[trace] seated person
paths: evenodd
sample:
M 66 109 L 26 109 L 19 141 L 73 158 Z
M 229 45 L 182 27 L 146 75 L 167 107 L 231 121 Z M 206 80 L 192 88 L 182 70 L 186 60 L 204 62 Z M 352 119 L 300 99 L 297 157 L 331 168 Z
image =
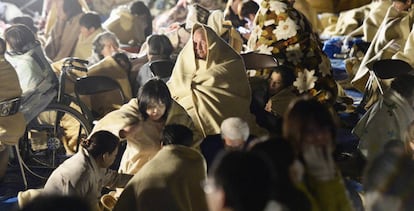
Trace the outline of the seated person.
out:
M 17 73 L 22 91 L 20 111 L 24 114 L 27 123 L 29 122 L 48 106 L 48 105 L 55 97 L 57 93 L 57 89 L 58 81 L 49 63 L 44 54 L 39 41 L 36 38 L 33 32 L 29 28 L 24 25 L 19 24 L 17 25 L 13 25 L 7 29 L 4 34 L 6 43 L 8 47 L 7 51 L 6 58 L 13 66 Z
M 80 33 L 72 56 L 77 57 L 81 59 L 86 60 L 90 57 L 92 53 L 93 41 L 97 35 L 104 31 L 103 30 L 101 26 L 101 22 L 100 18 L 98 14 L 93 12 L 90 12 L 83 14 L 79 20 L 80 29 Z
M 119 172 L 131 174 L 136 174 L 149 161 L 157 154 L 161 147 L 161 136 L 163 128 L 167 125 L 174 124 L 180 124 L 192 129 L 194 135 L 192 145 L 193 147 L 197 147 L 201 141 L 201 134 L 195 129 L 194 124 L 184 109 L 172 99 L 169 89 L 163 81 L 155 78 L 150 80 L 141 87 L 137 97 L 130 100 L 128 104 L 123 105 L 120 109 L 110 112 L 97 122 L 92 132 L 92 134 L 100 130 L 108 130 L 120 137 L 127 140 L 127 144 L 120 163 Z
M 156 77 L 152 72 L 149 66 L 150 63 L 154 61 L 159 61 L 161 60 L 174 62 L 171 59 L 171 55 L 173 50 L 173 46 L 167 36 L 163 35 L 150 35 L 147 40 L 148 49 L 147 50 L 147 54 L 148 62 L 143 65 L 140 69 L 137 76 L 136 81 L 136 87 L 133 89 L 136 93 L 140 87 L 151 78 Z M 167 78 L 160 78 L 165 82 L 169 81 L 169 77 Z
M 9 151 L 8 146 L 18 144 L 19 139 L 23 134 L 26 128 L 26 123 L 23 114 L 20 112 L 18 112 L 19 106 L 19 101 L 15 101 L 20 98 L 22 91 L 16 71 L 13 67 L 4 57 L 6 50 L 6 42 L 0 38 L 0 81 L 4 82 L 0 84 L 0 88 L 1 92 L 0 97 L 0 182 L 6 173 L 7 168 L 9 159 Z
M 325 28 L 321 35 L 321 36 L 325 37 L 338 36 L 345 36 L 358 37 L 363 36 L 363 40 L 366 42 L 371 42 L 375 34 L 379 28 L 385 16 L 387 10 L 391 5 L 391 0 L 373 0 L 372 2 L 366 5 L 353 9 L 341 12 L 337 21 L 330 25 Z
M 277 136 L 281 135 L 282 127 L 281 129 L 283 115 L 292 99 L 296 98 L 298 94 L 293 86 L 293 83 L 295 79 L 294 70 L 288 66 L 284 65 L 281 65 L 275 68 L 269 69 L 271 72 L 267 78 L 264 78 L 259 76 L 249 77 L 249 81 L 252 88 L 252 96 L 251 111 L 255 114 L 257 123 L 268 130 L 272 134 Z
M 96 36 L 95 40 L 93 42 L 93 51 L 92 55 L 88 60 L 90 65 L 96 64 L 101 60 L 107 57 L 109 57 L 116 53 L 122 53 L 126 54 L 132 63 L 132 67 L 129 76 L 130 81 L 128 82 L 131 84 L 131 88 L 136 86 L 136 82 L 135 80 L 139 69 L 143 64 L 147 62 L 147 58 L 146 55 L 140 55 L 133 53 L 127 51 L 120 48 L 119 40 L 115 34 L 109 31 L 105 31 Z M 134 89 L 132 94 L 135 98 L 136 94 Z
M 191 147 L 193 142 L 192 139 L 193 135 L 190 129 L 182 125 L 173 124 L 165 126 L 162 135 L 162 147 L 156 155 L 149 161 L 145 165 L 129 182 L 120 196 L 113 210 L 115 211 L 134 210 L 192 210 L 203 211 L 207 210 L 207 206 L 204 193 L 200 185 L 206 178 L 206 169 L 202 155 L 196 150 Z
M 266 105 L 265 110 L 269 112 L 278 117 L 282 117 L 286 111 L 291 101 L 296 98 L 298 94 L 294 90 L 293 83 L 295 79 L 294 70 L 288 67 L 283 65 L 273 69 L 269 79 L 269 89 L 268 93 L 269 95 L 269 99 Z
M 250 112 L 251 91 L 242 57 L 222 39 L 208 26 L 199 24 L 195 24 L 192 29 L 192 35 L 190 40 L 183 49 L 178 57 L 171 77 L 168 83 L 172 96 L 180 105 L 184 107 L 193 120 L 197 129 L 203 133 L 203 136 L 220 134 L 220 125 L 224 119 L 234 116 L 244 119 L 249 125 L 252 134 L 258 136 L 268 133 L 256 124 L 254 117 Z
M 353 86 L 362 92 L 366 92 L 365 87 L 369 77 L 369 71 L 372 67 L 373 62 L 384 59 L 389 59 L 399 51 L 402 51 L 402 47 L 408 38 L 413 25 L 414 21 L 411 17 L 414 15 L 414 11 L 410 9 L 412 5 L 412 0 L 393 0 L 392 6 L 389 7 L 383 22 L 381 26 L 378 30 L 368 49 L 355 73 L 355 75 L 351 82 Z M 368 103 L 367 108 L 372 105 L 372 103 Z
M 121 44 L 133 46 L 141 46 L 144 42 L 147 36 L 152 35 L 152 17 L 150 12 L 146 5 L 141 1 L 134 1 L 127 5 L 121 6 L 112 11 L 110 17 L 103 23 L 103 27 L 108 30 L 114 33 L 118 38 Z
M 236 117 L 231 117 L 224 120 L 221 124 L 221 134 L 211 135 L 207 136 L 202 142 L 200 146 L 201 152 L 205 158 L 207 163 L 207 168 L 209 168 L 213 161 L 220 151 L 225 150 L 239 149 L 240 150 L 247 148 L 248 144 L 255 138 L 250 135 L 249 126 L 245 121 L 240 118 Z
M 313 30 L 311 25 L 304 15 L 294 8 L 294 1 L 287 0 L 263 0 L 255 20 L 255 26 L 248 42 L 249 50 L 264 54 L 271 55 L 279 61 L 283 61 L 283 65 L 293 68 L 296 76 L 293 86 L 298 94 L 310 94 L 319 100 L 329 105 L 333 105 L 336 101 L 338 94 L 338 87 L 333 77 L 330 61 L 320 47 L 320 42 L 319 38 Z M 275 1 L 275 5 L 270 3 Z
M 368 161 L 372 160 L 383 148 L 386 142 L 393 139 L 404 140 L 404 135 L 408 126 L 414 119 L 414 112 L 413 108 L 414 96 L 414 76 L 407 74 L 403 74 L 398 76 L 391 82 L 391 86 L 365 114 L 358 122 L 352 131 L 360 140 L 360 145 L 359 147 L 367 157 Z
M 34 190 L 32 189 L 18 194 L 19 206 L 23 206 L 33 199 L 34 196 L 39 195 L 77 196 L 83 198 L 88 201 L 91 207 L 98 208 L 99 206 L 102 188 L 107 187 L 111 188 L 124 187 L 133 175 L 122 174 L 108 168 L 113 164 L 118 152 L 119 138 L 108 131 L 98 131 L 90 137 L 82 142 L 80 150 L 74 155 L 62 163 L 59 167 L 54 170 L 48 179 L 43 189 Z
M 55 2 L 57 2 L 59 14 L 58 14 L 56 23 L 54 24 L 50 35 L 47 39 L 44 48 L 46 54 L 51 60 L 55 62 L 60 60 L 66 57 L 72 56 L 80 33 L 80 26 L 79 21 L 83 14 L 82 8 L 78 0 L 59 0 Z

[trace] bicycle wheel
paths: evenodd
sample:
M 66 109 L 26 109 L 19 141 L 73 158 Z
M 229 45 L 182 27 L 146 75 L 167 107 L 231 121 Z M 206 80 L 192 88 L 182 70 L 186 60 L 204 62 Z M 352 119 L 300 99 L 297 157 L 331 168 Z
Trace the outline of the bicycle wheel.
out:
M 33 120 L 27 125 L 27 134 L 20 144 L 20 153 L 26 165 L 27 170 L 31 171 L 35 168 L 45 168 L 54 169 L 67 158 L 76 151 L 81 140 L 87 137 L 91 131 L 91 126 L 81 113 L 68 106 L 60 104 L 52 103 Z

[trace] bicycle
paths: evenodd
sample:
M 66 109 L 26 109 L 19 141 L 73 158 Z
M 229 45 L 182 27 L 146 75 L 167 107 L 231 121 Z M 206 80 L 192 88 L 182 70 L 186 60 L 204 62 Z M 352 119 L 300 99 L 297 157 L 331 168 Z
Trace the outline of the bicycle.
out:
M 68 158 L 63 139 L 69 139 L 76 143 L 76 150 L 77 152 L 81 140 L 87 137 L 91 131 L 91 123 L 86 119 L 84 114 L 74 108 L 84 106 L 82 102 L 70 95 L 65 93 L 67 75 L 70 71 L 75 69 L 83 72 L 87 72 L 87 68 L 74 65 L 74 61 L 81 64 L 86 64 L 86 61 L 75 58 L 68 58 L 63 63 L 61 72 L 58 79 L 59 83 L 57 95 L 55 99 L 27 125 L 25 134 L 21 139 L 16 149 L 16 153 L 26 189 L 28 187 L 25 170 L 37 177 L 41 179 L 47 179 L 48 175 L 61 163 Z M 35 169 L 46 169 L 50 171 L 39 172 L 35 173 Z

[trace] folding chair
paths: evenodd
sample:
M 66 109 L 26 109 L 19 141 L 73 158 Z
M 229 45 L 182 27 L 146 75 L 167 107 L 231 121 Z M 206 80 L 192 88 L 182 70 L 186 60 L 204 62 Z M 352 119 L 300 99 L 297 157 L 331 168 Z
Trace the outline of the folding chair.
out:
M 154 76 L 158 77 L 164 81 L 168 80 L 172 73 L 174 66 L 175 65 L 173 61 L 169 60 L 157 60 L 149 63 L 149 65 L 150 69 Z
M 126 103 L 126 99 L 121 87 L 117 81 L 111 78 L 104 76 L 87 76 L 85 77 L 78 78 L 75 84 L 74 88 L 76 97 L 79 103 L 81 102 L 80 95 L 93 95 L 106 92 L 117 90 L 121 98 L 122 103 Z M 83 104 L 85 103 L 80 103 L 81 110 L 88 120 L 93 124 L 95 119 L 92 114 L 92 111 Z
M 271 55 L 257 53 L 255 52 L 250 52 L 246 53 L 240 55 L 242 56 L 246 69 L 246 70 L 251 69 L 256 69 L 271 68 L 278 67 L 279 65 L 279 63 L 276 58 L 275 58 Z

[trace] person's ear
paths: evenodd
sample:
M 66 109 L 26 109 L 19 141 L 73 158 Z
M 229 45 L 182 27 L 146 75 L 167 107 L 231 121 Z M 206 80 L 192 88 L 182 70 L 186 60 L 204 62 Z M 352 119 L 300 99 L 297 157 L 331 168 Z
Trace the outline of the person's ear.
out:
M 109 152 L 105 152 L 102 156 L 102 160 L 105 164 L 107 162 L 110 156 L 110 153 Z

